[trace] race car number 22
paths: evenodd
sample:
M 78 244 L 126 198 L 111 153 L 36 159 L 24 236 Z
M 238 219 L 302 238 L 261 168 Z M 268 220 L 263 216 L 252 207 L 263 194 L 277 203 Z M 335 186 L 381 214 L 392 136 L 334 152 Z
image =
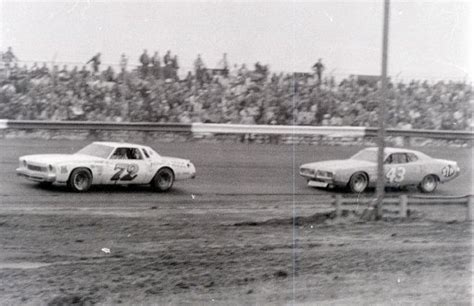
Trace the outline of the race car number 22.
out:
M 111 181 L 130 181 L 134 180 L 137 176 L 137 175 L 139 168 L 137 164 L 120 164 L 120 163 L 115 165 L 114 171 L 116 171 L 116 173 L 111 177 Z M 125 174 L 123 173 L 126 172 Z M 123 176 L 121 175 L 124 174 Z
M 391 167 L 386 174 L 386 176 L 387 180 L 391 183 L 399 183 L 403 181 L 405 177 L 406 169 L 402 167 Z

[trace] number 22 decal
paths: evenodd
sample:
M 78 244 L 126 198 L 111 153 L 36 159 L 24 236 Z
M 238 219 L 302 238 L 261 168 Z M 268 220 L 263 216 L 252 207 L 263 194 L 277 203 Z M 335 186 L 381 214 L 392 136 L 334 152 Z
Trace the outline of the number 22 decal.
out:
M 131 181 L 137 177 L 137 175 L 139 168 L 137 164 L 116 164 L 114 170 L 118 171 L 111 177 L 111 181 Z M 122 172 L 126 171 L 126 174 L 122 176 Z
M 385 176 L 390 183 L 398 183 L 403 182 L 406 171 L 406 169 L 402 167 L 393 167 L 389 169 Z

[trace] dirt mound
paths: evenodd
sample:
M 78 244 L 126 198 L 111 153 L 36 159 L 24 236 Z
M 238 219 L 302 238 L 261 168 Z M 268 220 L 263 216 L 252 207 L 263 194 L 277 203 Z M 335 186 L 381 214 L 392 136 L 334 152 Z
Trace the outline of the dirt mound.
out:
M 269 225 L 271 226 L 288 225 L 302 226 L 307 225 L 327 225 L 336 220 L 336 211 L 329 211 L 327 212 L 319 212 L 309 216 L 297 216 L 293 218 L 287 218 L 281 219 L 275 218 L 259 222 L 255 221 L 247 221 L 235 223 L 234 226 L 264 226 Z M 363 210 L 341 210 L 340 222 L 350 222 L 357 223 L 370 221 L 363 218 L 367 213 Z M 401 219 L 398 215 L 398 210 L 384 210 L 383 213 L 384 216 L 382 220 L 387 222 L 400 221 Z M 407 210 L 407 219 L 418 219 L 422 217 L 421 213 L 415 210 Z
M 330 211 L 328 212 L 319 212 L 309 216 L 297 216 L 294 218 L 288 218 L 280 219 L 276 218 L 267 220 L 261 222 L 251 221 L 247 221 L 236 223 L 235 222 L 234 226 L 247 226 L 282 225 L 292 225 L 301 226 L 307 224 L 315 225 L 320 224 L 326 224 L 328 220 L 334 220 L 336 217 L 336 211 Z M 353 210 L 342 210 L 341 215 L 343 218 L 347 218 L 351 216 L 356 216 L 357 212 Z
M 83 306 L 92 305 L 96 304 L 98 301 L 90 297 L 71 294 L 72 295 L 63 295 L 57 296 L 48 302 L 47 306 L 53 306 L 72 305 Z

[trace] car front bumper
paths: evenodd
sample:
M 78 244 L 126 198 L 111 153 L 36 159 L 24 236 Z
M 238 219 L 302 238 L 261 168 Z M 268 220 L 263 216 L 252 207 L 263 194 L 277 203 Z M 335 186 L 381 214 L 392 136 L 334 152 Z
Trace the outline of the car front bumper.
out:
M 337 185 L 334 179 L 328 179 L 314 178 L 310 178 L 312 179 L 308 179 L 307 184 L 308 186 L 313 187 L 328 188 L 332 188 Z
M 334 175 L 326 176 L 328 175 L 322 175 L 315 170 L 307 168 L 300 168 L 299 174 L 307 180 L 307 185 L 311 187 L 330 188 L 334 187 L 336 184 L 335 180 Z M 327 173 L 329 172 L 325 171 L 323 172 Z
M 56 174 L 54 173 L 45 172 L 33 171 L 28 169 L 22 168 L 18 168 L 17 167 L 16 172 L 18 176 L 24 177 L 29 180 L 39 182 L 49 182 L 51 183 L 56 181 Z

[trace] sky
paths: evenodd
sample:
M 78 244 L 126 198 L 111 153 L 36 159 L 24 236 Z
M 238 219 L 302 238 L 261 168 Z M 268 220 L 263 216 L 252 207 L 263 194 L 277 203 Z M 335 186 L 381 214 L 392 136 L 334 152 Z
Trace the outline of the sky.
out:
M 381 73 L 383 0 L 348 1 L 175 1 L 171 2 L 145 1 L 16 1 L 0 0 L 0 46 L 3 51 L 10 45 L 19 59 L 29 63 L 35 61 L 77 64 L 82 65 L 96 53 L 101 51 L 103 63 L 117 65 L 122 52 L 130 56 L 130 64 L 138 64 L 138 59 L 144 48 L 150 53 L 158 50 L 162 57 L 168 49 L 178 56 L 182 72 L 192 69 L 192 64 L 197 54 L 201 54 L 206 66 L 215 67 L 225 51 L 231 63 L 244 63 L 252 67 L 255 62 L 269 65 L 272 71 L 290 71 L 307 72 L 320 57 L 327 68 L 325 73 L 338 77 L 353 74 L 366 74 L 377 75 Z M 399 1 L 391 0 L 388 72 L 392 77 L 407 79 L 472 79 L 473 63 L 473 4 L 469 1 Z

